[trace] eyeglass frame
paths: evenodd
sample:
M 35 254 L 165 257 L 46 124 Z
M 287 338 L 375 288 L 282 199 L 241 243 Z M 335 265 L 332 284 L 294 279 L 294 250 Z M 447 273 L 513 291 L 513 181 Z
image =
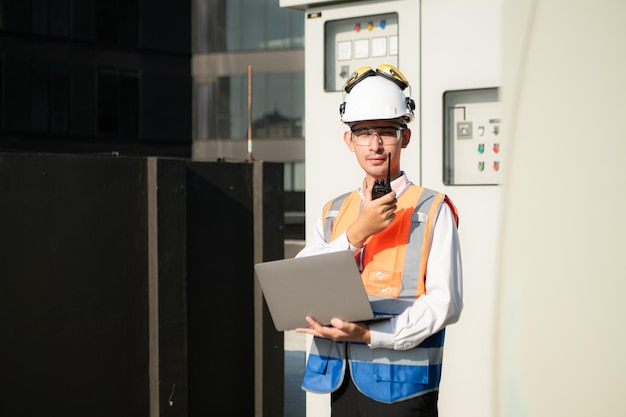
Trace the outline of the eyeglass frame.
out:
M 407 126 L 399 125 L 389 125 L 387 126 L 367 126 L 361 127 L 354 129 L 351 128 L 351 136 L 353 144 L 357 146 L 368 146 L 371 142 L 375 134 L 378 138 L 378 143 L 384 145 L 388 145 L 388 146 L 397 144 L 403 136 L 403 132 L 407 129 Z M 387 135 L 383 135 L 378 131 L 382 129 L 395 129 L 395 142 L 384 141 L 386 140 L 382 137 L 388 138 L 392 137 Z M 358 143 L 357 139 L 364 137 L 355 134 L 360 131 L 367 131 L 367 138 L 368 138 L 366 143 Z M 371 133 L 369 132 L 374 131 Z

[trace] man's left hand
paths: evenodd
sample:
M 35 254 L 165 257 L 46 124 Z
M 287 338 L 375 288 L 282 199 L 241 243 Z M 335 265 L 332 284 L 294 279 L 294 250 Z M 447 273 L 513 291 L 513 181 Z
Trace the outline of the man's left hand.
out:
M 312 326 L 309 328 L 297 328 L 295 332 L 310 334 L 317 337 L 329 339 L 336 341 L 343 341 L 360 342 L 369 344 L 371 340 L 370 335 L 369 327 L 365 324 L 361 322 L 349 322 L 336 318 L 331 319 L 331 326 L 325 326 L 320 323 L 310 316 L 306 316 L 306 320 Z

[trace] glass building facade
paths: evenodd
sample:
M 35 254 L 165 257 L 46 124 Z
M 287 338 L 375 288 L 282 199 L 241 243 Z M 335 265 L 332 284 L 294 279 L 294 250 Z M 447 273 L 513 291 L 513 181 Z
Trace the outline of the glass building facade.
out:
M 191 4 L 154 0 L 147 2 L 136 0 L 0 0 L 0 150 L 77 153 L 114 153 L 122 155 L 144 155 L 190 157 L 191 153 L 192 99 L 190 66 L 191 54 Z
M 279 0 L 194 0 L 193 5 L 193 145 L 193 158 L 203 160 L 219 159 L 228 160 L 244 159 L 252 141 L 254 159 L 285 163 L 285 192 L 304 192 L 304 11 L 280 7 Z
M 141 2 L 137 0 L 0 0 L 0 150 L 51 152 L 78 152 L 187 157 L 198 160 L 244 161 L 252 152 L 254 160 L 284 163 L 285 215 L 287 224 L 304 225 L 304 11 L 280 7 L 279 0 L 193 0 L 181 3 L 173 0 Z

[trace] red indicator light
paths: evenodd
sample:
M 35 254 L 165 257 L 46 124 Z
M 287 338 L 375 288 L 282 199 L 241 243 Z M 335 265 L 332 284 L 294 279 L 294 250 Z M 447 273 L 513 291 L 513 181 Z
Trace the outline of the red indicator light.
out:
M 354 28 L 355 32 L 358 32 L 356 33 L 360 32 L 361 28 L 361 27 L 360 23 L 356 23 L 358 24 L 355 24 Z
M 495 171 L 499 171 L 499 161 L 494 161 L 493 166 L 493 170 Z
M 500 148 L 499 144 L 498 143 L 494 143 L 493 148 L 492 148 L 494 153 L 498 153 Z

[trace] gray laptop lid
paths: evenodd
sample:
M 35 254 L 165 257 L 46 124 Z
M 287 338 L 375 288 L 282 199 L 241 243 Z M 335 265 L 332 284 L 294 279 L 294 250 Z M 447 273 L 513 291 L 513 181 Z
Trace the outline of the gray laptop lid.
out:
M 310 327 L 305 318 L 308 314 L 325 325 L 329 324 L 332 317 L 338 317 L 348 321 L 365 321 L 375 319 L 365 290 L 352 251 L 343 251 L 298 258 L 292 258 L 255 264 L 255 271 L 275 327 L 279 331 L 290 330 L 300 327 Z

